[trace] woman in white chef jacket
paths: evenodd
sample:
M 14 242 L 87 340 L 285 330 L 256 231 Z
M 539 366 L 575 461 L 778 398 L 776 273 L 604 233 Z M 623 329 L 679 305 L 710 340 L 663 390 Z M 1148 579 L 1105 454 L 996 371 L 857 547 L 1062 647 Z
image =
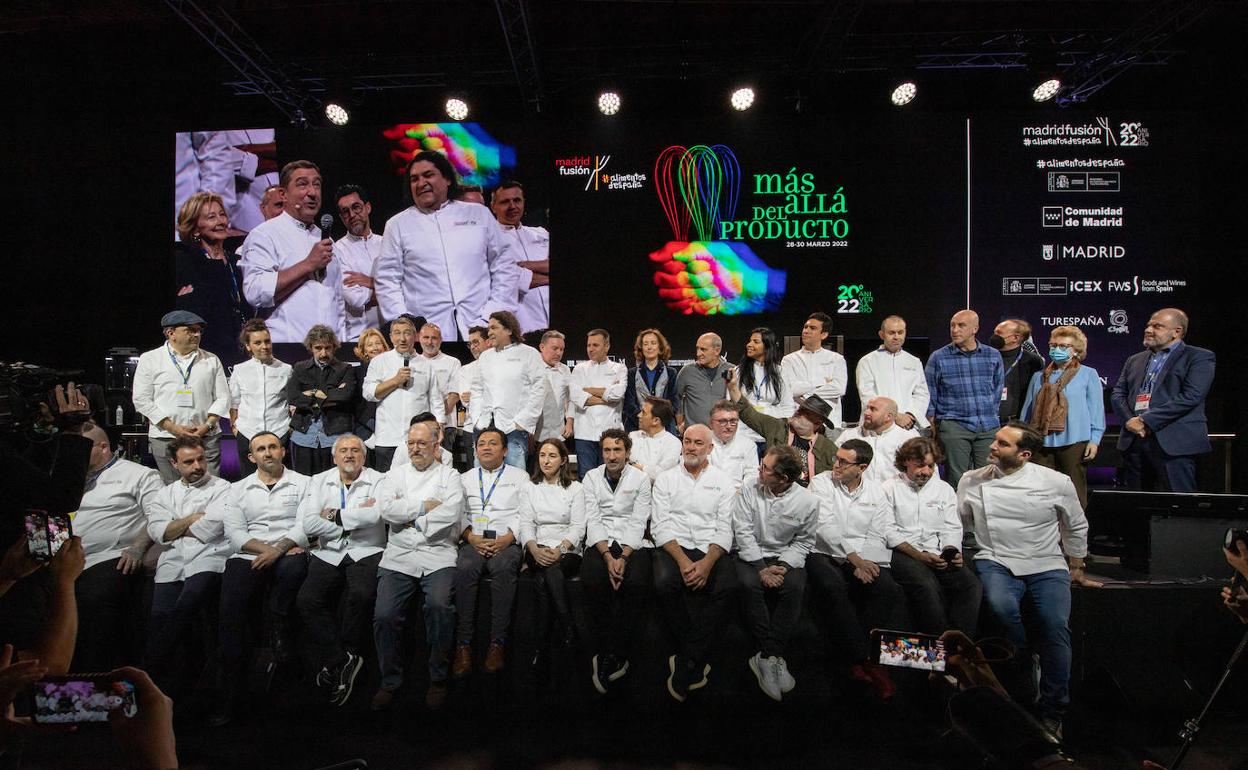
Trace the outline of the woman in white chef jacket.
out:
M 549 621 L 549 607 L 552 602 L 560 621 L 563 645 L 568 646 L 575 642 L 575 632 L 566 589 L 566 580 L 578 573 L 586 530 L 586 509 L 582 486 L 570 468 L 568 450 L 562 440 L 550 437 L 537 446 L 537 467 L 520 506 L 520 541 L 524 544 L 526 568 L 533 570 L 536 595 L 536 636 L 539 655 L 545 646 Z

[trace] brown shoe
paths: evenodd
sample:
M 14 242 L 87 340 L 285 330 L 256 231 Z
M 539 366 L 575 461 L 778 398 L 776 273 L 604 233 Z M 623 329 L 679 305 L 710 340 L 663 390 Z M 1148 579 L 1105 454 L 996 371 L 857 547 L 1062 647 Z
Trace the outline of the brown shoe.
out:
M 461 678 L 471 673 L 472 669 L 472 653 L 470 645 L 458 645 L 455 652 L 452 667 L 452 676 L 456 678 Z
M 501 642 L 495 641 L 490 644 L 484 664 L 484 670 L 490 674 L 495 674 L 503 670 L 505 663 L 504 645 Z
M 375 711 L 383 711 L 388 709 L 393 703 L 396 697 L 395 691 L 384 689 L 378 689 L 374 695 L 370 704 L 370 710 Z
M 432 711 L 439 710 L 444 704 L 448 694 L 449 689 L 446 681 L 431 682 L 427 692 L 425 701 L 427 709 Z

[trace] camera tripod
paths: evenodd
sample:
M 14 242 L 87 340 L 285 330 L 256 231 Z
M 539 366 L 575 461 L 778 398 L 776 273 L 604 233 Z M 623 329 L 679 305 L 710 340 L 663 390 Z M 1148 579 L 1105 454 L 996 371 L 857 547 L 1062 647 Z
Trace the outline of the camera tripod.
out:
M 1246 632 L 1232 654 L 1223 673 L 1213 691 L 1196 717 L 1185 721 L 1179 735 L 1182 742 L 1173 759 L 1168 766 L 1169 770 L 1179 770 L 1181 764 L 1194 742 L 1211 708 L 1248 646 L 1248 632 Z

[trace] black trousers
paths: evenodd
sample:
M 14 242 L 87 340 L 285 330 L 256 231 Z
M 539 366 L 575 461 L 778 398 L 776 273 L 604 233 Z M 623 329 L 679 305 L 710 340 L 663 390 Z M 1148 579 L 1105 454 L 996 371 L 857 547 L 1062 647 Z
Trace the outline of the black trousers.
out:
M 810 554 L 807 559 L 806 568 L 810 580 L 816 587 L 828 624 L 829 641 L 844 654 L 844 662 L 851 665 L 866 661 L 871 657 L 868 641 L 868 631 L 873 628 L 892 628 L 904 598 L 902 590 L 887 568 L 881 568 L 878 576 L 870 583 L 863 583 L 853 575 L 854 568 L 848 561 L 839 563 L 824 554 Z
M 671 555 L 661 548 L 656 548 L 654 559 L 654 582 L 661 614 L 671 636 L 676 640 L 680 656 L 693 666 L 699 669 L 708 661 L 713 643 L 719 632 L 729 607 L 735 585 L 735 573 L 730 556 L 726 553 L 714 563 L 705 586 L 697 591 L 686 588 L 678 565 Z M 689 558 L 695 561 L 701 560 L 706 555 L 699 550 L 682 549 Z
M 336 566 L 314 555 L 309 556 L 306 576 L 298 592 L 296 603 L 314 670 L 331 668 L 345 658 L 345 650 L 359 655 L 372 646 L 372 617 L 377 591 L 377 568 L 382 556 L 380 552 L 356 562 L 348 555 Z M 341 626 L 338 620 L 337 601 L 345 588 L 346 593 L 342 603 Z
M 307 553 L 284 555 L 266 569 L 252 569 L 252 561 L 242 558 L 230 558 L 227 562 L 222 581 L 220 605 L 220 622 L 219 629 L 222 659 L 228 676 L 240 677 L 246 654 L 246 627 L 252 601 L 265 590 L 271 590 L 270 608 L 274 618 L 274 626 L 289 629 L 293 621 L 296 608 L 296 597 L 307 572 Z
M 200 572 L 183 581 L 158 583 L 154 586 L 145 665 L 156 682 L 163 688 L 171 685 L 179 672 L 178 650 L 189 638 L 198 618 L 204 616 L 204 629 L 203 652 L 210 655 L 216 651 L 217 641 L 219 595 L 222 579 L 221 572 Z
M 894 551 L 891 562 L 893 576 L 903 589 L 919 631 L 931 634 L 940 634 L 949 629 L 959 629 L 974 639 L 982 595 L 982 585 L 968 563 L 959 568 L 934 569 L 899 551 Z
M 454 591 L 457 614 L 457 643 L 471 643 L 476 625 L 476 604 L 480 576 L 484 573 L 491 575 L 491 618 L 490 641 L 502 641 L 506 639 L 512 616 L 519 566 L 522 558 L 519 546 L 514 543 L 488 559 L 465 541 L 459 548 L 454 579 Z
M 90 672 L 108 671 L 119 665 L 137 663 L 136 649 L 140 641 L 137 636 L 143 577 L 141 567 L 134 574 L 126 575 L 117 569 L 120 558 L 115 558 L 92 566 L 81 573 L 74 586 L 78 611 L 78 632 L 72 670 Z
M 311 476 L 333 467 L 331 447 L 315 448 L 304 447 L 291 442 L 289 446 L 289 451 L 292 458 L 292 466 L 295 471 L 305 475 Z
M 547 567 L 540 566 L 526 548 L 524 554 L 524 562 L 533 573 L 535 596 L 535 621 L 536 637 L 540 644 L 545 643 L 549 626 L 551 605 L 555 607 L 555 612 L 565 626 L 572 624 L 571 610 L 567 592 L 566 580 L 578 574 L 582 560 L 581 556 L 574 554 L 566 554 L 556 563 Z
M 387 473 L 391 468 L 393 457 L 399 447 L 389 447 L 377 446 L 372 451 L 374 457 L 372 467 L 380 473 Z
M 622 583 L 618 589 L 613 588 L 603 555 L 592 544 L 587 547 L 581 566 L 581 578 L 588 602 L 595 651 L 627 661 L 631 653 L 631 635 L 638 625 L 643 597 L 652 580 L 652 549 L 638 549 L 633 551 L 627 563 Z
M 764 657 L 776 656 L 784 657 L 787 645 L 800 620 L 803 596 L 806 584 L 806 573 L 804 569 L 789 569 L 784 576 L 784 581 L 779 588 L 766 588 L 762 585 L 758 569 L 752 564 L 736 558 L 735 563 L 737 579 L 741 587 L 741 597 L 746 616 Z M 769 609 L 766 595 L 769 590 L 778 597 L 774 611 Z M 773 558 L 765 560 L 769 566 L 774 565 L 779 559 Z

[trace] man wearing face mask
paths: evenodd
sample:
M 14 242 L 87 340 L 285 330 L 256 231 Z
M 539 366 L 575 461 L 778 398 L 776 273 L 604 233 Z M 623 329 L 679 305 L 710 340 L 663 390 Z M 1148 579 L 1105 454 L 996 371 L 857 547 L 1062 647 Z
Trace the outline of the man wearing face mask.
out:
M 802 460 L 803 472 L 797 482 L 805 487 L 817 475 L 832 468 L 836 457 L 837 446 L 825 436 L 824 425 L 832 426 L 833 406 L 815 394 L 798 400 L 796 412 L 787 420 L 763 414 L 757 410 L 743 397 L 735 372 L 731 372 L 727 382 L 729 399 L 737 405 L 740 411 L 740 420 L 762 436 L 768 446 L 786 444 L 797 449 Z
M 1021 413 L 1026 390 L 1034 374 L 1044 368 L 1044 360 L 1027 344 L 1031 336 L 1031 326 L 1021 319 L 1008 319 L 999 323 L 989 339 L 989 345 L 1000 352 L 1005 373 L 999 408 L 1000 423 L 1004 424 L 1019 417 Z

